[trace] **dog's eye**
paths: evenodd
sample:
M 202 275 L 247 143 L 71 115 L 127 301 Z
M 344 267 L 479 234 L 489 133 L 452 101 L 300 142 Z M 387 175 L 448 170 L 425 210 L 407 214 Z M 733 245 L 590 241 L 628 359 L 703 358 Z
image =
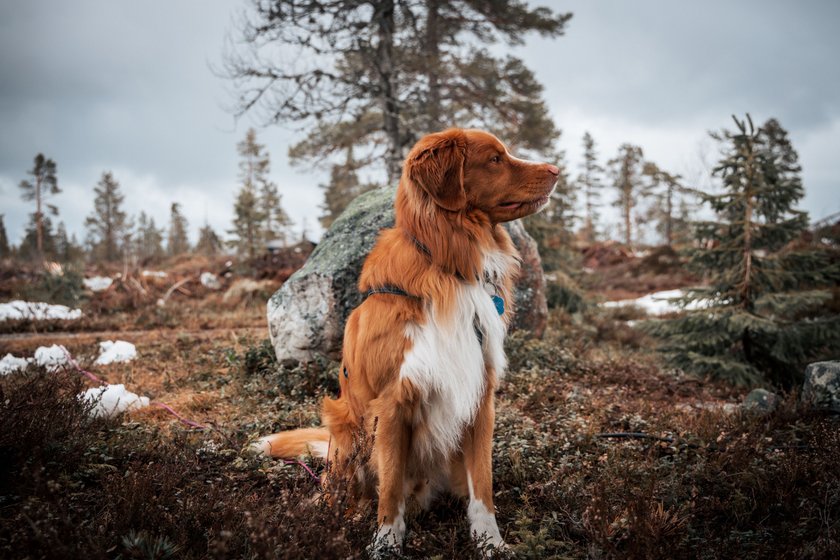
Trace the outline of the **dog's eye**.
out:
M 490 162 L 496 164 L 501 163 L 501 156 L 497 155 L 492 158 L 491 158 Z

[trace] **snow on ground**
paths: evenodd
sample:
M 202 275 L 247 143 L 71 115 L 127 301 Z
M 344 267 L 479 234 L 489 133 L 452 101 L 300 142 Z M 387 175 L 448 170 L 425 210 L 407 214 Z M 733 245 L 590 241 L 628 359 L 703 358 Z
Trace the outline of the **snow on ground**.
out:
M 167 278 L 168 273 L 164 271 L 159 271 L 143 270 L 141 274 L 144 277 Z
M 49 371 L 55 371 L 69 363 L 69 354 L 65 347 L 61 345 L 53 345 L 49 347 L 40 347 L 36 349 L 34 356 L 34 362 L 38 365 L 44 367 Z
M 115 384 L 113 385 L 105 385 L 98 387 L 89 389 L 79 395 L 82 399 L 95 405 L 91 412 L 92 417 L 112 417 L 126 411 L 139 409 L 149 406 L 150 401 L 148 397 L 141 397 L 134 393 L 127 390 L 124 384 Z
M 213 290 L 217 290 L 221 288 L 221 285 L 217 276 L 210 272 L 202 272 L 200 276 L 200 281 L 202 285 L 208 288 Z
M 94 292 L 98 292 L 103 291 L 109 288 L 112 284 L 113 280 L 109 277 L 95 276 L 96 277 L 86 278 L 83 281 L 84 287 Z
M 5 320 L 19 320 L 23 319 L 42 320 L 52 319 L 69 320 L 79 319 L 82 315 L 81 309 L 71 309 L 63 305 L 56 305 L 39 302 L 28 302 L 20 300 L 14 300 L 6 303 L 0 303 L 0 321 Z
M 701 301 L 692 301 L 686 307 L 681 307 L 677 302 L 686 295 L 682 289 L 675 289 L 648 294 L 639 298 L 606 302 L 602 304 L 603 307 L 612 308 L 617 307 L 634 306 L 640 308 L 650 315 L 660 315 L 688 310 L 695 310 L 705 307 Z
M 137 356 L 136 348 L 134 344 L 121 340 L 113 341 L 107 340 L 100 343 L 100 354 L 95 363 L 97 365 L 105 365 L 113 363 L 126 362 L 131 360 Z
M 9 353 L 0 360 L 0 375 L 5 375 L 25 369 L 32 360 L 25 358 L 19 358 Z

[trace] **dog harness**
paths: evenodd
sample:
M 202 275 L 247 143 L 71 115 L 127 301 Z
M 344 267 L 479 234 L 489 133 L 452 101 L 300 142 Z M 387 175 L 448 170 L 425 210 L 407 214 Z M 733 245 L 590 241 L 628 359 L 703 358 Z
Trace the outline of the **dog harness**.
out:
M 418 301 L 422 301 L 421 297 L 407 292 L 399 287 L 388 284 L 369 289 L 365 294 L 365 299 L 377 294 L 396 295 Z M 486 275 L 484 281 L 484 286 L 493 286 L 494 293 L 488 294 L 491 299 L 498 314 L 503 315 L 505 308 L 505 304 L 504 300 L 498 293 L 498 288 L 494 282 Z M 430 249 L 408 232 L 405 233 L 418 250 L 424 254 L 431 260 L 432 255 Z M 474 321 L 474 330 L 480 346 L 483 346 L 484 334 L 482 330 L 477 316 Z M 348 374 L 345 367 L 344 374 L 346 378 Z

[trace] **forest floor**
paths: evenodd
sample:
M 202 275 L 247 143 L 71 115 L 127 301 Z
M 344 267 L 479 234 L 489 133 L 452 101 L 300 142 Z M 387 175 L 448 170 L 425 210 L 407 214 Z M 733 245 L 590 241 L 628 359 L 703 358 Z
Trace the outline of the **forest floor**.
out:
M 341 497 L 327 503 L 308 469 L 318 474 L 324 466 L 313 458 L 299 463 L 258 458 L 242 452 L 255 437 L 284 429 L 317 424 L 320 398 L 337 392 L 337 363 L 288 368 L 276 363 L 266 336 L 264 293 L 231 301 L 194 283 L 183 292 L 173 293 L 163 308 L 126 290 L 116 306 L 98 300 L 120 294 L 87 294 L 81 303 L 85 317 L 77 322 L 0 322 L 0 355 L 31 356 L 39 345 L 62 344 L 88 372 L 166 405 L 204 429 L 188 425 L 160 407 L 148 407 L 110 419 L 92 420 L 78 394 L 94 384 L 72 366 L 51 373 L 35 367 L 0 378 L 0 558 L 363 558 L 376 523 L 373 511 L 352 509 Z M 514 332 L 508 339 L 509 371 L 498 392 L 494 460 L 494 484 L 498 523 L 514 558 L 835 558 L 840 556 L 840 421 L 800 407 L 796 393 L 784 394 L 777 410 L 761 415 L 738 406 L 749 389 L 690 377 L 662 366 L 647 337 L 627 324 L 638 312 L 589 307 L 575 315 L 553 309 L 542 341 Z M 409 507 L 404 558 L 481 558 L 470 538 L 464 500 L 444 497 L 425 512 Z M 589 271 L 592 294 L 610 292 L 617 298 L 685 284 L 686 278 L 630 279 L 627 272 L 608 267 Z M 111 339 L 134 342 L 139 356 L 131 362 L 103 366 L 92 365 L 100 341 Z M 161 282 L 155 298 L 176 279 Z

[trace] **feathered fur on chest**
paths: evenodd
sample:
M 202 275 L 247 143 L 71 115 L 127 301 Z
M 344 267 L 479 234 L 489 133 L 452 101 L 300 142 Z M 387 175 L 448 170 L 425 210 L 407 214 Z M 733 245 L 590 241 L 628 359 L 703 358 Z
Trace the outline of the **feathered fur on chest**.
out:
M 503 346 L 506 327 L 498 301 L 502 301 L 499 285 L 517 269 L 516 258 L 502 253 L 493 253 L 485 257 L 484 282 L 461 283 L 456 289 L 454 305 L 448 314 L 443 316 L 432 301 L 425 304 L 425 322 L 407 324 L 405 334 L 412 344 L 405 356 L 399 377 L 409 380 L 423 397 L 423 403 L 414 422 L 422 426 L 424 436 L 415 442 L 421 454 L 440 454 L 446 457 L 459 446 L 465 427 L 471 423 L 487 388 L 491 375 L 502 378 L 507 364 Z

